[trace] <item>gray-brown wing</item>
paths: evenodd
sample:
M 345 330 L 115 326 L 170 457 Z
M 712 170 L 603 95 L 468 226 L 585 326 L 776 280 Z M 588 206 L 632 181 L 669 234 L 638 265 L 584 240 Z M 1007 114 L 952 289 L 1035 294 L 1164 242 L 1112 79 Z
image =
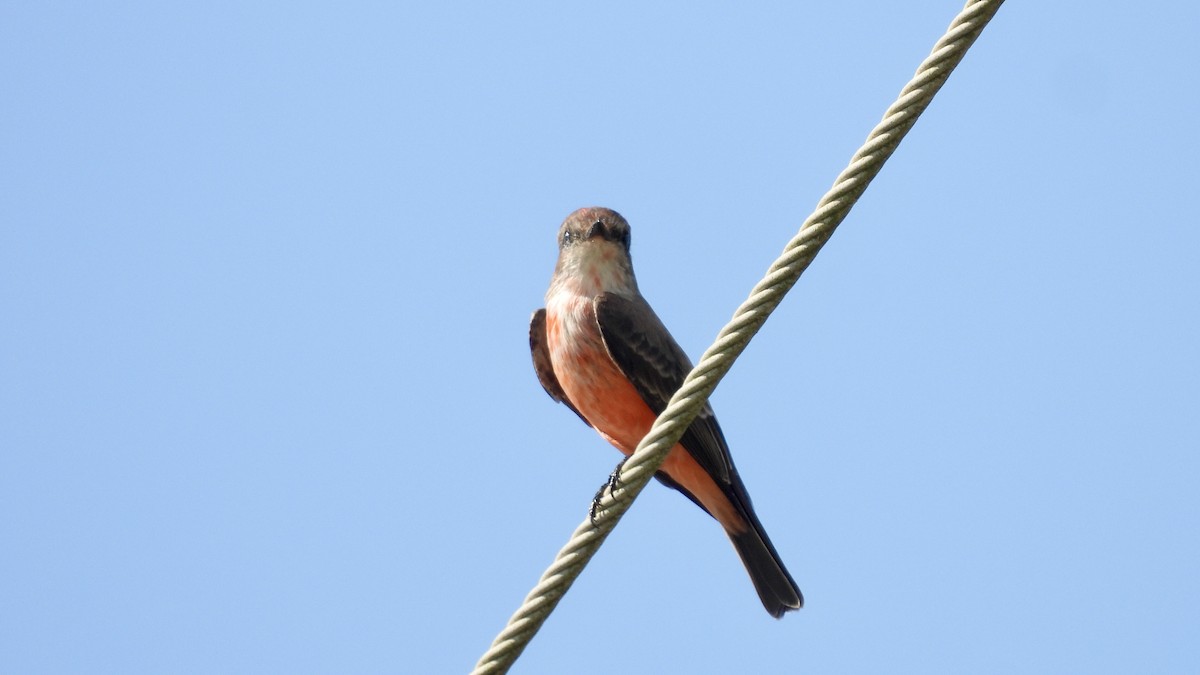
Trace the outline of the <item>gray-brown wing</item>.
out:
M 603 294 L 595 300 L 595 312 L 604 341 L 610 355 L 655 414 L 661 414 L 692 368 L 690 360 L 648 304 L 640 298 L 635 300 L 617 294 Z M 727 444 L 710 406 L 706 404 L 681 438 L 680 443 L 719 484 L 731 485 L 733 470 Z
M 579 416 L 585 423 L 591 426 L 570 401 L 563 390 L 554 372 L 548 346 L 548 340 L 546 330 L 546 310 L 542 308 L 534 312 L 531 319 L 529 339 L 534 369 L 540 382 L 547 393 L 556 401 L 563 403 Z
M 711 476 L 750 527 L 744 531 L 729 531 L 729 535 L 745 565 L 765 607 L 775 618 L 803 605 L 802 595 L 785 567 L 753 510 L 746 488 L 733 467 L 725 440 L 711 408 L 707 404 L 680 439 L 680 443 Z M 614 361 L 633 384 L 642 398 L 655 413 L 661 413 L 690 370 L 691 362 L 644 300 L 606 294 L 595 300 L 596 316 L 606 347 Z M 656 476 L 664 483 L 679 490 L 704 510 L 708 510 L 693 494 L 660 471 Z

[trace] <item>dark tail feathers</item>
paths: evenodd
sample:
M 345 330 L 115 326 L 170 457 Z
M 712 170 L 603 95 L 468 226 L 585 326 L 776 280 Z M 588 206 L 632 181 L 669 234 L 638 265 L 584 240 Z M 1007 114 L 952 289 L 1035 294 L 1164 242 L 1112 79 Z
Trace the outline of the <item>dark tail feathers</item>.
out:
M 728 533 L 733 544 L 744 565 L 765 608 L 774 618 L 781 618 L 785 612 L 798 609 L 803 606 L 803 597 L 796 584 L 784 566 L 772 544 L 751 512 L 747 530 L 741 533 Z

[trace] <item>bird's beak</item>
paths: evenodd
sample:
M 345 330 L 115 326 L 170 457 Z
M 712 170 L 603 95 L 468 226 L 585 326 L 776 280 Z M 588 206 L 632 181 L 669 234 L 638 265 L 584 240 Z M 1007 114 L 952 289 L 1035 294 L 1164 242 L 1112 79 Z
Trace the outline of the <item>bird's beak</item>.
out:
M 603 238 L 606 238 L 606 229 L 604 224 L 602 221 L 598 221 L 593 224 L 585 231 L 584 238 L 585 240 L 589 240 L 595 236 L 599 235 Z

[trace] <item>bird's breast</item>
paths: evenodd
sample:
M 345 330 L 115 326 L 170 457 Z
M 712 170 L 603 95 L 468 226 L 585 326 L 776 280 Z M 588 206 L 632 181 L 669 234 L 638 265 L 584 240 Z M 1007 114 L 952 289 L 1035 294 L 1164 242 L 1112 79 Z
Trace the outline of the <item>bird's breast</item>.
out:
M 652 423 L 654 415 L 608 353 L 595 316 L 594 305 L 590 299 L 577 296 L 547 299 L 547 339 L 552 365 L 559 383 L 567 397 L 591 425 L 625 453 L 631 452 Z

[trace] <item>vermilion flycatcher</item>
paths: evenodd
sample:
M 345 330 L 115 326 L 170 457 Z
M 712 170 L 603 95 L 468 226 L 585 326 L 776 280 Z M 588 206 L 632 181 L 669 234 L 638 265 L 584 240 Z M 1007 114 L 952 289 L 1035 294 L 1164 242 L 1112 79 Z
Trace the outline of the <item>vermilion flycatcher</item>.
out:
M 552 398 L 565 404 L 625 455 L 631 455 L 692 368 L 691 362 L 638 290 L 630 256 L 630 228 L 624 217 L 606 208 L 583 208 L 569 215 L 558 231 L 559 257 L 545 300 L 546 307 L 535 312 L 531 321 L 530 342 L 534 366 L 541 384 Z M 726 442 L 711 407 L 707 403 L 668 455 L 655 477 L 681 492 L 720 522 L 743 562 L 767 611 L 776 618 L 803 605 L 802 595 L 783 564 L 755 514 L 746 489 L 733 464 Z

